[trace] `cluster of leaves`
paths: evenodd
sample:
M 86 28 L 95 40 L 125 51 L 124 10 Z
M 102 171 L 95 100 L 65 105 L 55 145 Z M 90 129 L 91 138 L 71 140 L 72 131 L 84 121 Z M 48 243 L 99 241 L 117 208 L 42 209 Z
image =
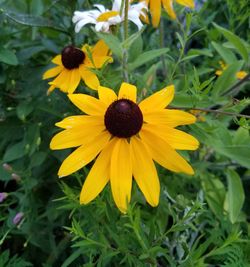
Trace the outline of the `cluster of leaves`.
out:
M 194 13 L 180 12 L 178 21 L 169 21 L 164 13 L 161 27 L 156 30 L 149 26 L 123 41 L 120 35 L 97 34 L 90 28 L 83 29 L 80 34 L 75 35 L 71 21 L 72 11 L 83 8 L 90 9 L 95 1 L 50 1 L 44 0 L 10 1 L 1 0 L 0 22 L 1 30 L 0 37 L 0 180 L 1 192 L 8 192 L 8 197 L 1 203 L 0 262 L 3 266 L 138 266 L 250 266 L 249 221 L 249 186 L 250 150 L 249 123 L 246 118 L 229 115 L 223 113 L 247 114 L 249 102 L 247 88 L 249 76 L 239 82 L 236 77 L 237 71 L 249 69 L 248 19 L 249 15 L 248 0 L 242 0 L 236 4 L 231 0 L 213 1 L 197 1 L 197 9 Z M 52 57 L 60 52 L 64 46 L 72 42 L 80 46 L 84 42 L 93 43 L 99 38 L 103 38 L 109 46 L 115 59 L 115 63 L 97 72 L 102 84 L 117 89 L 122 81 L 121 63 L 123 50 L 128 50 L 128 69 L 130 81 L 140 89 L 140 98 L 173 82 L 177 92 L 172 108 L 199 109 L 204 111 L 196 111 L 199 123 L 186 128 L 202 143 L 198 152 L 182 154 L 191 160 L 196 172 L 194 177 L 172 174 L 158 167 L 161 183 L 161 196 L 159 208 L 149 208 L 138 189 L 134 186 L 132 204 L 127 215 L 121 215 L 114 205 L 109 187 L 94 201 L 86 206 L 79 206 L 79 192 L 90 166 L 60 182 L 56 174 L 59 166 L 69 151 L 49 151 L 49 142 L 55 131 L 54 123 L 69 115 L 78 113 L 63 94 L 55 91 L 50 97 L 46 95 L 48 86 L 41 78 Z M 221 59 L 229 66 L 218 79 L 215 74 Z M 24 218 L 18 226 L 13 223 L 13 218 L 17 212 L 24 212 Z M 79 92 L 89 90 L 81 85 Z M 109 6 L 111 1 L 101 1 Z M 131 24 L 130 33 L 134 32 Z

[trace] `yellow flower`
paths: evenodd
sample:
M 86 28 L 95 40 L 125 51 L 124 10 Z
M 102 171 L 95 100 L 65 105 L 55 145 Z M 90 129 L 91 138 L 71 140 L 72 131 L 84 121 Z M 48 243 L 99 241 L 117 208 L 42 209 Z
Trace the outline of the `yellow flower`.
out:
M 146 2 L 148 6 L 149 4 L 149 8 L 152 18 L 152 23 L 154 27 L 157 27 L 159 25 L 161 13 L 161 7 L 162 5 L 168 14 L 172 19 L 176 19 L 176 15 L 174 10 L 173 7 L 173 0 L 146 0 Z M 186 7 L 193 8 L 194 8 L 194 1 L 192 0 L 176 0 L 177 3 Z M 145 1 L 145 0 L 140 0 L 140 2 Z
M 68 46 L 63 49 L 61 54 L 53 58 L 52 62 L 58 66 L 48 69 L 43 75 L 43 79 L 47 79 L 57 76 L 53 81 L 49 83 L 51 85 L 48 90 L 48 94 L 56 88 L 57 88 L 66 93 L 73 93 L 79 84 L 81 79 L 82 79 L 89 88 L 96 90 L 100 84 L 98 79 L 95 73 L 90 70 L 93 69 L 100 69 L 107 62 L 112 62 L 112 57 L 109 56 L 109 49 L 103 40 L 99 40 L 93 48 L 87 45 L 84 45 L 81 50 L 73 46 Z
M 79 147 L 63 161 L 58 173 L 59 177 L 67 176 L 77 171 L 96 158 L 95 162 L 84 183 L 80 196 L 80 204 L 86 204 L 93 200 L 103 189 L 110 180 L 113 198 L 120 211 L 125 213 L 131 196 L 132 175 L 150 206 L 157 206 L 159 201 L 160 185 L 154 161 L 174 172 L 180 172 L 192 175 L 194 171 L 184 158 L 179 155 L 175 150 L 197 150 L 199 143 L 193 136 L 174 128 L 177 126 L 191 124 L 196 121 L 196 117 L 183 111 L 164 109 L 172 100 L 174 96 L 174 85 L 165 88 L 136 104 L 137 87 L 127 83 L 122 83 L 118 96 L 111 89 L 100 86 L 98 90 L 99 99 L 83 94 L 68 94 L 69 100 L 87 115 L 70 116 L 55 125 L 65 129 L 54 136 L 50 144 L 51 149 L 64 149 L 74 147 Z
M 222 75 L 223 71 L 224 71 L 228 68 L 228 64 L 227 66 L 224 62 L 220 61 L 219 64 L 220 62 L 221 69 L 216 71 L 215 74 L 218 76 Z M 248 73 L 244 71 L 238 71 L 236 74 L 236 78 L 240 80 L 245 78 L 246 77 Z
M 206 113 L 206 112 L 198 110 L 194 110 L 192 109 L 188 111 L 195 116 L 196 116 L 197 120 L 197 121 L 201 122 L 205 122 L 206 120 L 206 119 L 203 115 L 207 114 Z

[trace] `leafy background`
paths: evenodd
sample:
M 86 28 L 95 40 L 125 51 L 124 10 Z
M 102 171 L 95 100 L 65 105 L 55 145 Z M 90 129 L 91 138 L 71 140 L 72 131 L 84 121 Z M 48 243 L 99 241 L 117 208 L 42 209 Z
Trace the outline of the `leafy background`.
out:
M 74 10 L 91 9 L 95 1 L 54 1 L 40 0 L 12 1 L 0 0 L 0 164 L 0 191 L 9 193 L 7 199 L 0 204 L 0 266 L 63 266 L 232 266 L 250 266 L 249 221 L 250 151 L 249 122 L 246 118 L 223 113 L 249 114 L 249 76 L 239 82 L 234 75 L 241 69 L 249 71 L 249 22 L 250 8 L 247 0 L 196 1 L 196 11 L 190 12 L 177 5 L 178 21 L 171 21 L 164 12 L 161 28 L 157 29 L 147 26 L 138 34 L 134 26 L 130 25 L 130 38 L 124 41 L 118 31 L 117 36 L 96 34 L 90 26 L 75 34 L 71 19 Z M 128 49 L 130 82 L 136 84 L 141 98 L 173 82 L 178 90 L 172 107 L 190 110 L 196 108 L 219 110 L 219 112 L 195 112 L 199 122 L 184 129 L 200 139 L 201 145 L 199 151 L 184 154 L 191 162 L 197 172 L 192 177 L 180 174 L 173 174 L 157 166 L 161 182 L 161 194 L 160 205 L 156 208 L 149 208 L 137 187 L 133 186 L 132 201 L 127 215 L 121 215 L 114 205 L 108 185 L 97 199 L 86 206 L 79 206 L 79 191 L 91 165 L 69 177 L 59 180 L 56 174 L 60 164 L 69 151 L 49 151 L 50 138 L 58 131 L 53 124 L 68 115 L 79 112 L 69 102 L 63 93 L 56 91 L 47 97 L 48 84 L 42 80 L 42 73 L 49 68 L 51 58 L 60 52 L 64 46 L 73 43 L 79 46 L 83 43 L 94 44 L 99 38 L 103 38 L 112 50 L 116 63 L 105 67 L 97 73 L 102 84 L 117 89 L 122 81 L 121 56 L 123 49 Z M 218 79 L 215 74 L 221 60 L 229 66 Z M 19 212 L 24 212 L 24 217 L 19 225 L 13 225 L 13 218 Z M 95 94 L 81 84 L 77 91 Z M 110 7 L 112 1 L 98 1 Z

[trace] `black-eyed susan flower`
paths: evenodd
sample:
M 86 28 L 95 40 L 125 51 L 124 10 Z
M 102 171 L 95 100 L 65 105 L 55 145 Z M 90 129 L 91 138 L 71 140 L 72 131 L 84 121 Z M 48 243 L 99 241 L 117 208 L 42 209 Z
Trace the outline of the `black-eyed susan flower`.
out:
M 157 27 L 159 25 L 161 14 L 161 8 L 163 5 L 163 7 L 168 14 L 172 19 L 176 19 L 176 14 L 174 10 L 173 5 L 174 0 L 146 0 L 147 5 L 149 6 L 150 13 L 152 18 L 152 23 L 154 27 Z M 193 8 L 194 8 L 194 1 L 192 0 L 176 0 L 177 3 L 186 7 Z M 145 1 L 145 0 L 139 0 L 141 1 Z
M 74 147 L 79 147 L 63 161 L 58 173 L 59 177 L 70 175 L 83 167 L 91 161 L 96 159 L 84 183 L 80 196 L 80 204 L 86 204 L 93 200 L 103 189 L 110 180 L 113 198 L 117 206 L 122 212 L 126 212 L 130 197 L 133 177 L 150 205 L 157 206 L 159 201 L 160 185 L 154 161 L 171 171 L 184 173 L 192 175 L 194 171 L 187 161 L 175 151 L 178 150 L 197 150 L 199 143 L 193 136 L 174 128 L 180 125 L 194 124 L 196 117 L 183 111 L 164 109 L 172 100 L 174 96 L 174 85 L 169 86 L 159 91 L 137 104 L 137 88 L 131 84 L 123 83 L 120 88 L 118 96 L 111 89 L 99 86 L 98 91 L 99 99 L 83 94 L 72 94 L 68 96 L 72 103 L 87 115 L 70 116 L 55 125 L 65 129 L 54 136 L 50 144 L 51 149 L 64 149 Z
M 224 62 L 220 61 L 219 64 L 220 62 L 221 69 L 216 71 L 215 74 L 218 76 L 222 75 L 223 71 L 224 71 L 228 68 L 228 64 L 227 66 Z M 247 72 L 245 71 L 238 71 L 236 74 L 236 78 L 240 80 L 245 78 L 247 76 Z
M 86 11 L 75 11 L 72 20 L 75 24 L 75 32 L 80 32 L 81 28 L 88 24 L 95 24 L 95 30 L 98 32 L 102 31 L 103 32 L 110 32 L 110 26 L 119 24 L 124 21 L 125 15 L 124 5 L 122 8 L 122 0 L 114 0 L 111 10 L 105 8 L 103 5 L 99 4 L 94 5 L 97 9 Z M 147 9 L 147 7 L 144 0 L 143 2 L 137 4 L 131 5 L 129 3 L 128 12 L 128 20 L 132 21 L 138 28 L 140 30 L 143 25 L 140 20 L 140 16 L 145 17 L 145 12 Z
M 56 88 L 57 88 L 66 93 L 73 93 L 79 84 L 81 79 L 82 79 L 87 86 L 92 89 L 96 90 L 100 84 L 98 78 L 95 73 L 90 70 L 93 69 L 100 69 L 104 64 L 108 62 L 112 62 L 112 57 L 109 56 L 109 49 L 102 39 L 96 43 L 97 44 L 93 47 L 86 45 L 84 45 L 81 50 L 73 46 L 68 46 L 63 49 L 60 55 L 58 55 L 52 59 L 52 62 L 58 66 L 56 66 L 46 71 L 43 75 L 43 79 L 47 79 L 55 77 L 54 80 L 49 83 L 51 85 L 48 90 L 48 94 Z

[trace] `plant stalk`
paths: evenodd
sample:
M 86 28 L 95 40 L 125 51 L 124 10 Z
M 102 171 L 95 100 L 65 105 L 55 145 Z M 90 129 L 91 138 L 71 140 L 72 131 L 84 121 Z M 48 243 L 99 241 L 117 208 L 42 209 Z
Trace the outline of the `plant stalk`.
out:
M 232 112 L 228 112 L 220 110 L 216 110 L 205 108 L 195 108 L 189 107 L 191 108 L 183 107 L 168 107 L 171 109 L 176 109 L 185 110 L 187 109 L 200 111 L 220 114 L 232 116 L 241 117 L 245 118 L 250 119 L 250 115 L 241 114 Z
M 164 22 L 162 19 L 160 22 L 160 36 L 159 34 L 160 40 L 160 48 L 164 48 L 165 47 L 164 42 Z M 161 58 L 162 63 L 162 67 L 164 79 L 168 78 L 167 77 L 167 69 L 164 57 L 164 55 L 162 55 Z
M 122 60 L 123 74 L 123 78 L 125 82 L 129 82 L 128 69 L 128 63 L 127 65 L 128 57 L 128 52 L 126 48 L 123 48 L 123 56 Z M 129 4 L 129 0 L 125 0 L 124 17 L 124 42 L 128 37 L 128 14 Z

